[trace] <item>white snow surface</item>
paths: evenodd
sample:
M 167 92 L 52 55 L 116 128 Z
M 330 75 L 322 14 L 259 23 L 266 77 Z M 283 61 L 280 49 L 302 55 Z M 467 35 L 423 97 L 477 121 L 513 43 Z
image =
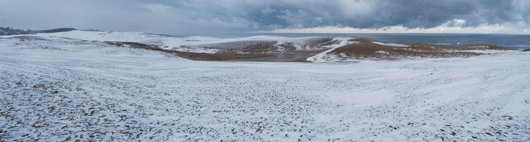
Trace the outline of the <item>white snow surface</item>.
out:
M 200 53 L 215 53 L 220 50 L 215 49 L 211 49 L 200 47 L 202 46 L 222 43 L 248 41 L 276 41 L 280 44 L 288 42 L 294 43 L 294 46 L 301 50 L 303 43 L 309 39 L 320 38 L 315 36 L 309 37 L 289 37 L 277 36 L 261 35 L 248 37 L 236 38 L 223 38 L 200 36 L 194 36 L 176 37 L 142 33 L 143 32 L 104 32 L 82 31 L 68 31 L 70 32 L 50 33 L 41 33 L 34 35 L 29 35 L 49 39 L 65 39 L 71 38 L 80 40 L 97 41 L 102 41 L 135 42 L 147 44 L 153 44 L 161 46 L 161 49 Z M 13 35 L 8 37 L 14 37 Z
M 437 58 L 390 61 L 362 61 L 358 63 L 304 63 L 226 62 L 192 61 L 155 51 L 109 46 L 104 43 L 51 37 L 46 35 L 47 40 L 23 40 L 0 37 L 0 141 L 61 141 L 65 140 L 98 141 L 306 141 L 505 141 L 530 141 L 530 65 L 530 53 L 517 51 L 466 58 Z M 138 37 L 121 37 L 117 34 L 108 37 L 118 40 L 132 41 L 157 39 L 142 39 Z M 75 32 L 54 34 L 77 39 L 96 39 L 101 37 L 73 37 Z
M 375 53 L 384 54 L 389 54 L 389 53 L 383 50 L 378 50 L 380 51 L 376 51 Z
M 394 43 L 389 43 L 377 42 L 373 42 L 373 43 L 385 46 L 401 47 L 409 47 L 409 45 L 400 44 Z

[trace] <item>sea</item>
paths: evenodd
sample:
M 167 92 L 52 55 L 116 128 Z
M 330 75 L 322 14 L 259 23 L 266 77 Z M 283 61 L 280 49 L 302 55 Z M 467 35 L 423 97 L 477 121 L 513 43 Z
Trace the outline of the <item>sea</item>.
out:
M 218 34 L 204 35 L 207 36 L 229 38 L 245 37 L 261 35 L 270 35 L 290 37 L 322 36 L 356 36 L 372 38 L 378 40 L 388 42 L 417 42 L 438 44 L 449 45 L 472 44 L 491 44 L 514 49 L 530 49 L 530 34 L 466 34 L 454 33 L 456 34 L 448 33 L 433 34 L 431 33 L 235 33 L 233 34 Z

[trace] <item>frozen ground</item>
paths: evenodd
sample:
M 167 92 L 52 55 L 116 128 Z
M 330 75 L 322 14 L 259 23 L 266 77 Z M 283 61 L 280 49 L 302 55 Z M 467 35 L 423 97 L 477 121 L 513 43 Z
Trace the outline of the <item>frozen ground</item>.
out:
M 51 141 L 73 140 L 118 141 L 274 141 L 482 141 L 530 141 L 530 127 L 530 52 L 510 51 L 499 54 L 460 58 L 407 59 L 395 61 L 362 61 L 358 63 L 301 63 L 225 62 L 192 61 L 155 51 L 116 47 L 97 42 L 58 38 L 53 40 L 25 40 L 0 38 L 0 141 L 24 141 L 28 140 Z
M 331 59 L 329 55 L 327 55 L 329 52 L 335 50 L 335 49 L 343 46 L 349 44 L 354 44 L 359 42 L 353 41 L 348 41 L 355 38 L 337 37 L 333 40 L 337 40 L 341 42 L 339 44 L 335 44 L 328 46 L 328 48 L 332 48 L 325 51 L 314 56 L 310 57 L 306 59 L 307 61 L 316 62 L 332 62 L 336 60 Z

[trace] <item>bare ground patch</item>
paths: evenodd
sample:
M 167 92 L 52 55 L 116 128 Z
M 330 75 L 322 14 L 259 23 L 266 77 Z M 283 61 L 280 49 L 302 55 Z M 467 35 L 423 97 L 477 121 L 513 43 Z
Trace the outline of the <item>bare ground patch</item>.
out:
M 329 49 L 323 47 L 341 42 L 329 37 L 324 38 L 317 38 L 306 41 L 303 45 L 296 45 L 292 42 L 285 42 L 280 44 L 276 41 L 240 41 L 206 45 L 196 46 L 201 48 L 216 49 L 220 51 L 212 54 L 206 53 L 199 53 L 170 50 L 165 50 L 156 45 L 151 45 L 133 42 L 105 42 L 108 44 L 121 47 L 140 48 L 150 50 L 154 50 L 167 53 L 191 60 L 210 61 L 256 61 L 279 62 L 306 62 L 307 58 L 323 52 Z M 499 46 L 487 44 L 453 45 L 442 45 L 423 43 L 398 43 L 409 47 L 399 47 L 376 44 L 372 42 L 379 42 L 385 44 L 395 44 L 362 37 L 356 37 L 349 40 L 359 42 L 354 44 L 349 44 L 338 48 L 328 53 L 340 58 L 359 59 L 394 60 L 413 57 L 430 58 L 440 58 L 463 57 L 467 57 L 485 55 L 489 53 L 474 52 L 470 50 L 514 50 Z M 297 47 L 295 46 L 302 46 L 303 48 Z
M 513 50 L 499 46 L 487 44 L 454 45 L 441 45 L 425 43 L 398 43 L 409 47 L 399 47 L 386 45 L 382 45 L 373 43 L 374 42 L 379 42 L 385 44 L 393 44 L 391 43 L 383 42 L 368 38 L 358 37 L 356 39 L 352 39 L 349 41 L 356 41 L 360 43 L 356 44 L 351 44 L 340 47 L 328 53 L 341 57 L 358 59 L 362 59 L 369 58 L 379 60 L 392 60 L 410 57 L 435 58 L 465 57 L 485 55 L 490 53 L 482 53 L 472 52 L 469 50 Z
M 277 41 L 238 41 L 236 42 L 230 42 L 215 44 L 211 44 L 198 46 L 198 47 L 212 49 L 217 49 L 221 51 L 223 53 L 260 53 L 277 52 L 278 48 L 278 47 L 274 45 L 278 43 Z
M 199 53 L 185 52 L 170 50 L 164 50 L 155 45 L 149 45 L 140 43 L 132 42 L 105 42 L 108 44 L 121 47 L 138 48 L 163 52 L 175 55 L 184 58 L 192 60 L 213 61 L 224 61 L 236 59 L 255 58 L 261 58 L 268 57 L 268 55 L 248 55 L 233 53 L 217 53 L 213 54 L 203 53 Z
M 165 50 L 156 45 L 151 45 L 133 42 L 105 42 L 108 44 L 120 47 L 139 48 L 158 51 L 167 53 L 191 60 L 212 61 L 256 61 L 279 62 L 306 62 L 307 58 L 327 50 L 323 46 L 339 43 L 341 41 L 332 40 L 333 38 L 325 37 L 327 38 L 318 38 L 312 39 L 302 46 L 311 47 L 307 50 L 303 50 L 297 49 L 294 45 L 294 43 L 288 42 L 281 44 L 277 44 L 277 41 L 243 41 L 214 44 L 197 46 L 197 47 L 211 49 L 217 49 L 220 51 L 212 54 L 206 53 L 198 53 L 169 50 Z M 194 48 L 192 47 L 180 46 L 183 48 Z
M 331 37 L 325 37 L 323 38 L 317 38 L 308 40 L 306 46 L 311 47 L 309 48 L 320 49 L 324 46 L 327 46 L 335 44 L 339 44 L 341 42 L 338 40 L 333 40 L 333 38 Z
M 314 38 L 308 39 L 302 43 L 284 42 L 280 44 L 276 41 L 271 40 L 271 41 L 264 40 L 260 41 L 241 41 L 229 42 L 213 44 L 200 45 L 195 47 L 213 49 L 217 49 L 224 53 L 242 53 L 246 54 L 269 53 L 284 53 L 297 54 L 296 51 L 303 50 L 321 50 L 325 46 L 341 43 L 337 40 L 334 40 L 330 37 L 322 37 L 320 38 Z

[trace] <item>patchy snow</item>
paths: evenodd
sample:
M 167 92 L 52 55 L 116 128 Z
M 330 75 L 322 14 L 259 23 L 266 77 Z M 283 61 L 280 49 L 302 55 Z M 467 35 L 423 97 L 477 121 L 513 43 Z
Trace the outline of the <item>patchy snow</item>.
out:
M 389 53 L 383 50 L 378 50 L 380 51 L 376 51 L 375 53 L 384 54 L 389 54 Z
M 180 47 L 177 47 L 179 48 L 173 47 L 173 50 L 178 51 L 185 52 L 202 53 L 207 53 L 212 54 L 216 53 L 220 51 L 219 49 L 212 49 L 197 47 L 193 47 L 184 46 Z
M 338 40 L 341 42 L 338 44 L 332 44 L 334 45 L 325 46 L 325 48 L 332 48 L 323 52 L 308 58 L 307 57 L 307 61 L 318 62 L 331 62 L 336 61 L 338 60 L 333 60 L 337 58 L 336 55 L 328 55 L 326 54 L 338 48 L 348 44 L 352 44 L 359 43 L 356 41 L 349 41 L 347 40 L 354 39 L 356 38 L 340 37 L 336 37 L 332 40 Z
M 377 42 L 373 42 L 373 43 L 385 46 L 401 47 L 409 47 L 409 45 L 400 44 L 394 43 L 389 43 Z
M 322 64 L 249 62 L 222 62 L 192 61 L 149 50 L 114 47 L 98 42 L 56 39 L 44 41 L 37 40 L 23 41 L 15 39 L 0 39 L 0 141 L 77 141 L 234 141 L 454 141 L 530 141 L 530 77 L 530 52 L 514 52 L 465 58 L 430 58 L 419 60 L 379 61 L 364 61 L 357 63 L 328 63 Z M 348 39 L 341 39 L 343 45 Z
M 133 42 L 158 45 L 161 49 L 200 53 L 215 53 L 220 50 L 204 48 L 203 46 L 224 43 L 248 41 L 277 41 L 277 45 L 285 43 L 292 43 L 298 49 L 304 49 L 307 41 L 312 39 L 323 38 L 323 37 L 314 36 L 306 37 L 289 37 L 265 35 L 237 38 L 222 38 L 199 36 L 194 36 L 178 37 L 158 35 L 141 33 L 142 32 L 105 32 L 83 31 L 68 31 L 70 32 L 50 33 L 40 33 L 32 36 L 49 39 L 62 39 L 66 38 L 71 39 L 94 41 Z
M 477 48 L 482 48 L 486 49 L 490 47 L 489 46 L 481 45 L 479 46 L 470 46 L 468 47 Z

